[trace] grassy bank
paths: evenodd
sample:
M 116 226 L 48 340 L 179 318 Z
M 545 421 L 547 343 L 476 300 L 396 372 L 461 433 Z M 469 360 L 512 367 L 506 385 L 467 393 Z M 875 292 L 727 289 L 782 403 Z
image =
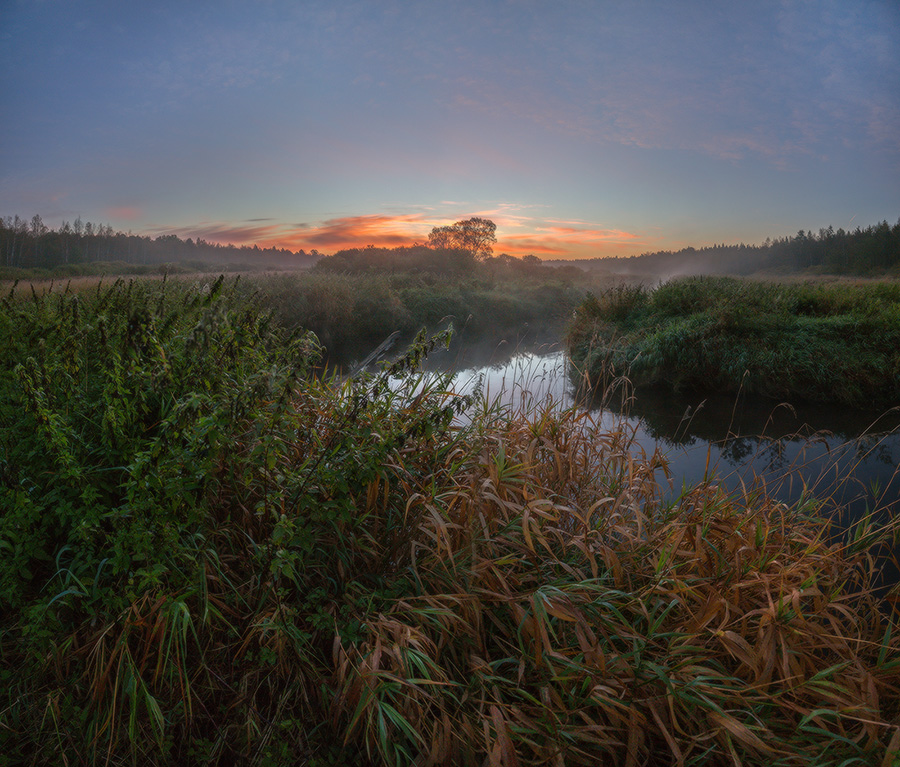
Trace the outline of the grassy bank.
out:
M 318 272 L 298 275 L 279 275 L 268 278 L 252 278 L 246 282 L 273 309 L 277 321 L 287 327 L 302 327 L 314 331 L 330 356 L 347 359 L 365 355 L 396 330 L 410 335 L 425 327 L 434 328 L 451 321 L 457 328 L 476 335 L 483 332 L 519 328 L 526 323 L 561 322 L 584 297 L 585 289 L 568 281 L 549 278 L 545 281 L 470 279 L 441 279 L 408 274 L 342 274 Z
M 680 389 L 750 392 L 776 398 L 838 403 L 863 408 L 885 408 L 900 404 L 900 283 L 893 281 L 861 283 L 835 282 L 781 283 L 722 278 L 699 277 L 674 280 L 655 289 L 621 286 L 588 298 L 579 308 L 566 340 L 571 358 L 589 379 L 601 387 L 617 377 L 627 377 L 634 385 L 662 385 Z
M 285 331 L 232 283 L 205 287 L 150 281 L 118 284 L 83 294 L 16 295 L 0 309 L 0 763 L 337 765 L 480 764 L 889 764 L 900 748 L 900 635 L 886 605 L 869 588 L 873 567 L 868 551 L 879 532 L 860 525 L 844 543 L 829 541 L 813 499 L 788 509 L 755 490 L 728 496 L 713 480 L 664 502 L 653 478 L 666 459 L 634 452 L 626 430 L 603 431 L 586 413 L 541 409 L 518 414 L 448 394 L 445 380 L 418 377 L 414 361 L 430 349 L 424 340 L 389 370 L 340 383 L 311 376 L 319 346 L 309 334 Z M 453 418 L 465 408 L 470 418 L 463 428 Z
M 560 324 L 582 300 L 588 288 L 569 279 L 558 278 L 552 269 L 542 279 L 496 279 L 492 278 L 438 279 L 429 275 L 373 273 L 341 274 L 326 272 L 287 272 L 242 275 L 235 289 L 240 300 L 252 300 L 269 309 L 278 325 L 288 328 L 313 331 L 330 359 L 347 362 L 364 357 L 396 330 L 410 337 L 424 327 L 435 329 L 451 321 L 457 329 L 476 336 L 485 332 L 506 332 L 526 325 Z M 37 282 L 19 281 L 16 293 L 30 294 L 32 284 L 38 295 L 53 289 L 90 294 L 100 284 L 111 284 L 116 277 L 82 277 L 70 280 L 48 279 Z M 168 274 L 169 283 L 201 288 L 212 283 L 217 275 L 206 274 Z M 146 279 L 162 279 L 160 275 Z

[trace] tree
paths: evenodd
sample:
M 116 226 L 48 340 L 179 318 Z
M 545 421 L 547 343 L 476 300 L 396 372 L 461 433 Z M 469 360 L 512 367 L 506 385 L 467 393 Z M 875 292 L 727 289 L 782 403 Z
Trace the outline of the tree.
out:
M 428 242 L 428 246 L 433 249 L 450 249 L 454 247 L 453 240 L 453 228 L 448 225 L 443 227 L 434 227 L 429 235 Z
M 496 242 L 496 224 L 488 219 L 474 217 L 466 220 L 459 221 L 450 226 L 438 227 L 433 228 L 430 234 L 428 243 L 429 247 L 436 249 L 460 249 L 469 252 L 478 260 L 483 260 L 490 257 L 492 253 L 492 244 Z
M 69 264 L 69 241 L 72 234 L 72 227 L 68 221 L 64 221 L 59 231 L 61 237 L 63 242 L 64 258 L 64 263 Z
M 9 247 L 7 253 L 7 265 L 12 266 L 20 265 L 23 247 L 28 235 L 28 223 L 16 214 L 13 219 L 6 218 L 6 225 L 12 234 L 9 238 Z
M 34 250 L 34 261 L 35 265 L 39 264 L 41 252 L 41 240 L 48 231 L 48 227 L 44 224 L 40 215 L 36 213 L 31 220 L 30 234 L 32 238 Z

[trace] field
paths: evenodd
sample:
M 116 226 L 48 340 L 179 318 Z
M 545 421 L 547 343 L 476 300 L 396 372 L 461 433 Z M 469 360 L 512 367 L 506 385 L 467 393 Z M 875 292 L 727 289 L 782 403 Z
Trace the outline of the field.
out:
M 729 278 L 695 277 L 671 281 L 654 289 L 637 286 L 618 286 L 589 297 L 579 308 L 566 340 L 571 358 L 588 379 L 601 388 L 617 378 L 626 378 L 634 385 L 735 392 L 742 391 L 779 399 L 835 403 L 858 408 L 885 409 L 900 404 L 900 282 L 894 281 L 765 281 Z
M 541 405 L 521 413 L 447 391 L 447 378 L 420 376 L 417 364 L 443 339 L 421 336 L 405 356 L 379 373 L 340 379 L 319 376 L 321 343 L 288 313 L 297 289 L 245 282 L 155 279 L 40 291 L 11 289 L 0 305 L 0 750 L 0 764 L 517 765 L 621 764 L 890 765 L 900 753 L 900 635 L 890 597 L 873 588 L 875 547 L 895 533 L 867 519 L 836 540 L 820 515 L 823 500 L 810 497 L 788 508 L 755 487 L 727 494 L 714 479 L 667 497 L 653 478 L 666 456 L 637 453 L 626 429 L 603 431 L 588 413 Z M 621 301 L 648 302 L 644 291 L 621 289 Z

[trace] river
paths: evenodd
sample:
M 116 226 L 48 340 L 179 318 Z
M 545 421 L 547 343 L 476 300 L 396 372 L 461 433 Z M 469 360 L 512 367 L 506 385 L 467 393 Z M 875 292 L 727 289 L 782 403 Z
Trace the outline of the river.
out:
M 631 392 L 628 399 L 601 403 L 579 391 L 560 343 L 561 330 L 553 326 L 514 332 L 489 339 L 454 338 L 449 350 L 434 352 L 425 363 L 428 371 L 454 371 L 453 388 L 467 394 L 480 385 L 485 395 L 515 408 L 527 409 L 550 398 L 561 407 L 573 405 L 590 409 L 601 422 L 612 427 L 623 423 L 634 436 L 634 444 L 651 454 L 657 447 L 668 457 L 672 494 L 715 473 L 718 482 L 730 489 L 762 482 L 773 497 L 791 504 L 809 492 L 839 511 L 846 523 L 877 507 L 892 514 L 900 504 L 900 411 L 871 413 L 839 407 L 781 403 L 755 397 L 642 390 Z

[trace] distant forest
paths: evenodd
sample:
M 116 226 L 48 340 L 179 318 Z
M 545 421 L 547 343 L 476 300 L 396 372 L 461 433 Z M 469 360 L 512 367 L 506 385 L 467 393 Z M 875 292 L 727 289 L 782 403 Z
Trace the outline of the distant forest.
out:
M 485 275 L 500 276 L 504 275 L 535 276 L 547 275 L 547 268 L 539 258 L 530 255 L 518 258 L 505 254 L 494 256 L 485 254 L 478 258 L 469 250 L 459 247 L 446 247 L 418 244 L 410 246 L 402 246 L 387 248 L 371 246 L 341 250 L 330 256 L 321 258 L 314 268 L 319 271 L 345 273 L 397 272 L 457 276 L 471 275 L 477 271 Z M 583 271 L 573 266 L 571 262 L 555 271 L 556 276 L 565 275 L 572 276 L 583 275 Z
M 831 227 L 814 232 L 801 230 L 794 236 L 767 240 L 761 245 L 717 245 L 701 248 L 690 247 L 677 251 L 660 251 L 627 258 L 593 259 L 581 263 L 592 268 L 623 274 L 656 274 L 666 277 L 688 274 L 731 274 L 744 275 L 758 272 L 785 273 L 803 272 L 829 274 L 871 276 L 890 274 L 900 275 L 900 218 L 892 227 L 886 220 L 876 225 L 848 231 Z
M 0 266 L 27 269 L 41 268 L 54 269 L 67 265 L 75 266 L 97 262 L 119 262 L 132 265 L 148 265 L 168 263 L 200 264 L 221 263 L 289 268 L 310 265 L 321 256 L 317 251 L 293 251 L 271 247 L 221 245 L 200 239 L 182 239 L 173 234 L 153 237 L 113 231 L 112 226 L 85 222 L 78 218 L 72 223 L 65 221 L 56 231 L 47 227 L 38 214 L 27 221 L 17 216 L 0 217 Z
M 394 248 L 353 248 L 326 257 L 316 251 L 294 251 L 272 247 L 221 245 L 198 239 L 182 239 L 173 234 L 154 237 L 114 231 L 111 226 L 81 222 L 80 218 L 55 230 L 48 228 L 37 214 L 28 221 L 17 216 L 0 217 L 0 266 L 15 269 L 44 269 L 76 273 L 80 267 L 97 262 L 141 266 L 165 264 L 204 265 L 232 265 L 243 268 L 298 268 L 321 262 L 320 268 L 331 271 L 386 270 L 463 273 L 473 270 L 476 260 L 493 270 L 533 273 L 540 270 L 541 260 L 531 255 L 519 260 L 504 254 L 495 257 L 482 254 L 478 259 L 462 247 L 418 245 Z M 900 219 L 892 226 L 885 222 L 851 231 L 830 227 L 814 232 L 801 230 L 794 236 L 766 240 L 762 245 L 722 245 L 642 254 L 634 257 L 545 262 L 545 266 L 566 265 L 624 275 L 658 275 L 664 278 L 686 274 L 814 273 L 873 276 L 891 274 L 900 276 Z

